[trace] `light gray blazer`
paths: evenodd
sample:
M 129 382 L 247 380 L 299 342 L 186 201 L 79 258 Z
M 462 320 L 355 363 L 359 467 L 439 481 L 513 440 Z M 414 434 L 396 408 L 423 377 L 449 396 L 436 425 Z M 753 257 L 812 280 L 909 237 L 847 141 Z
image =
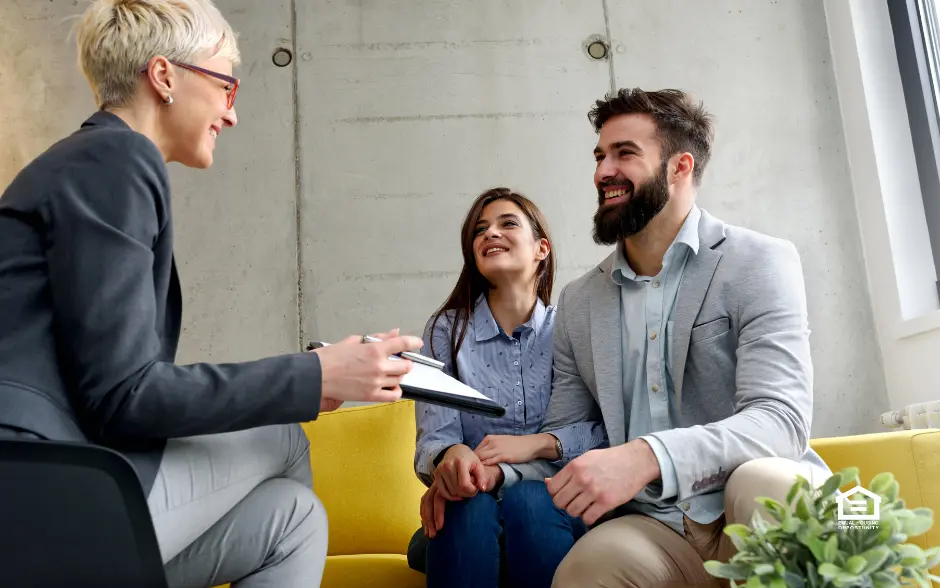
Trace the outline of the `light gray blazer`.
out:
M 804 284 L 799 256 L 793 244 L 723 223 L 703 210 L 699 226 L 700 252 L 690 255 L 677 296 L 675 312 L 666 333 L 679 418 L 672 429 L 653 434 L 665 445 L 676 467 L 680 501 L 722 489 L 732 471 L 746 461 L 762 457 L 783 457 L 827 468 L 809 446 L 813 400 L 813 376 Z M 552 394 L 542 429 L 546 433 L 574 422 L 603 420 L 611 447 L 626 442 L 626 416 L 622 378 L 620 292 L 610 275 L 616 251 L 598 266 L 565 287 L 560 296 L 554 334 L 554 378 Z M 545 460 L 513 466 L 527 479 L 541 479 L 555 474 L 558 468 Z

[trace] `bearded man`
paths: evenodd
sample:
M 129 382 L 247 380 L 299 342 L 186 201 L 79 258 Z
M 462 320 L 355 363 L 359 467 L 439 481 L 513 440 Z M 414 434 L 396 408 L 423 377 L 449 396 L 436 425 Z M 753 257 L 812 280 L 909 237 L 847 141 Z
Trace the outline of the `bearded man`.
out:
M 758 495 L 783 500 L 798 474 L 819 485 L 831 474 L 823 461 L 809 447 L 813 401 L 813 375 L 804 283 L 799 255 L 792 243 L 724 223 L 696 205 L 697 192 L 710 156 L 714 133 L 711 116 L 682 91 L 624 89 L 597 102 L 589 116 L 600 138 L 595 148 L 598 208 L 594 218 L 594 241 L 616 248 L 605 261 L 563 289 L 556 314 L 553 391 L 542 431 L 547 433 L 576 422 L 603 421 L 608 442 L 565 463 L 548 460 L 516 464 L 504 484 L 543 482 L 556 507 L 582 519 L 591 529 L 573 545 L 554 576 L 554 587 L 630 587 L 719 585 L 704 569 L 704 560 L 729 558 L 735 550 L 722 528 L 731 523 L 750 523 Z

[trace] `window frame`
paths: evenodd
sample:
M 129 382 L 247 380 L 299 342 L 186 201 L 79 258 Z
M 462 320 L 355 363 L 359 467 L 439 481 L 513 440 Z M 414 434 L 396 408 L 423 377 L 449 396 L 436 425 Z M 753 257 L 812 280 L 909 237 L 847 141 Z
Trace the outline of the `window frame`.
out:
M 940 19 L 937 12 L 937 0 L 885 0 L 889 14 L 913 145 L 916 164 L 933 259 L 938 278 L 936 285 L 940 297 L 940 103 Z

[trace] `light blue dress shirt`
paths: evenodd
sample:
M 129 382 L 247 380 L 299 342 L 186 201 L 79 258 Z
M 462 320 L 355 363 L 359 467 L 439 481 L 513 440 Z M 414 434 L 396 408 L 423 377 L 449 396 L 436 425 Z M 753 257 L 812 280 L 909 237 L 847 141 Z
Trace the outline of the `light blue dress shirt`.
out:
M 494 319 L 485 297 L 481 295 L 471 315 L 465 337 L 457 355 L 458 379 L 505 407 L 504 417 L 489 418 L 427 403 L 416 402 L 417 437 L 416 441 L 415 472 L 427 485 L 433 481 L 434 461 L 438 454 L 453 445 L 462 443 L 475 450 L 486 435 L 526 435 L 538 433 L 551 395 L 553 334 L 555 307 L 538 302 L 529 320 L 511 335 L 505 333 Z M 578 423 L 552 432 L 562 443 L 563 455 L 556 463 L 562 465 L 586 451 L 604 442 L 604 431 L 599 423 Z M 431 333 L 432 321 L 427 324 L 422 352 L 445 363 L 444 372 L 454 376 L 450 350 L 454 313 L 443 314 Z M 506 464 L 499 464 L 504 474 L 503 490 L 519 479 L 518 473 Z
M 701 212 L 697 206 L 693 206 L 678 234 L 666 252 L 660 272 L 654 276 L 638 276 L 625 261 L 622 245 L 611 274 L 613 281 L 620 286 L 623 365 L 623 397 L 628 441 L 641 438 L 649 443 L 658 460 L 662 474 L 661 479 L 647 487 L 628 505 L 629 509 L 654 517 L 684 535 L 683 512 L 696 522 L 707 524 L 717 519 L 723 511 L 723 492 L 702 496 L 693 501 L 677 503 L 678 480 L 674 464 L 665 447 L 652 433 L 672 428 L 677 420 L 672 366 L 669 360 L 674 308 L 677 294 L 688 259 L 698 253 L 699 244 L 698 229 Z

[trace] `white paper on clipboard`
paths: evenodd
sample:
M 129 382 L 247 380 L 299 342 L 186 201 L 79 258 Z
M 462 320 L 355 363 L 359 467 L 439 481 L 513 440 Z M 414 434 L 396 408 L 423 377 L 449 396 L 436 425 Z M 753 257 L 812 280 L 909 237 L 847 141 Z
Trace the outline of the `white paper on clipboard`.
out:
M 402 378 L 401 384 L 455 395 L 459 396 L 492 401 L 492 400 L 470 387 L 455 379 L 438 369 L 413 362 L 411 371 Z
M 493 402 L 493 400 L 445 373 L 439 369 L 412 361 L 412 370 L 403 376 L 401 384 L 423 389 Z M 319 346 L 328 346 L 331 344 L 324 342 L 318 342 Z M 402 360 L 398 357 L 390 356 L 391 360 Z

